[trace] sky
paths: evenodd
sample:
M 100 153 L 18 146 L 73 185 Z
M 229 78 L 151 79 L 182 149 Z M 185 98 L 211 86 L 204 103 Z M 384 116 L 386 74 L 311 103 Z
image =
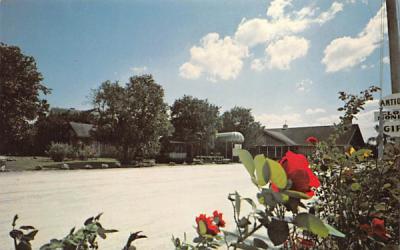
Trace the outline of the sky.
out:
M 390 72 L 387 42 L 386 14 L 379 1 L 357 0 L 324 1 L 308 0 L 106 0 L 0 0 L 0 41 L 7 44 L 19 46 L 26 55 L 33 56 L 44 79 L 43 83 L 53 90 L 47 98 L 51 106 L 81 109 L 90 108 L 90 92 L 106 80 L 125 82 L 133 75 L 152 74 L 156 82 L 164 88 L 166 102 L 171 105 L 175 99 L 187 94 L 204 99 L 219 106 L 223 112 L 237 106 L 251 108 L 255 118 L 268 128 L 280 127 L 286 122 L 289 127 L 333 124 L 338 121 L 337 108 L 342 105 L 337 93 L 343 91 L 355 94 L 373 85 L 379 86 L 381 54 L 383 59 L 382 83 L 384 96 L 390 94 Z M 367 103 L 366 110 L 359 115 L 358 120 L 365 140 L 374 135 L 373 112 L 377 110 L 377 101 Z M 385 28 L 383 48 L 381 53 L 381 19 Z

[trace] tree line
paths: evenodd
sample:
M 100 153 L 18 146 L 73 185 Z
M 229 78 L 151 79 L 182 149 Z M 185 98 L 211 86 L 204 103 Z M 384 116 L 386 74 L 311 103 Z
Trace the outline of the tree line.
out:
M 215 133 L 222 132 L 239 131 L 245 136 L 244 146 L 248 148 L 253 140 L 265 129 L 260 123 L 255 121 L 250 109 L 237 106 L 221 114 L 221 110 L 219 106 L 212 104 L 206 99 L 199 99 L 192 96 L 186 95 L 178 99 L 170 106 L 164 101 L 164 90 L 161 85 L 156 82 L 152 75 L 131 76 L 127 83 L 122 84 L 117 81 L 105 81 L 98 88 L 93 90 L 91 97 L 92 110 L 77 112 L 51 113 L 49 105 L 45 98 L 52 91 L 42 83 L 44 78 L 37 68 L 34 57 L 23 54 L 20 48 L 0 43 L 0 154 L 15 154 L 20 155 L 35 154 L 44 154 L 51 142 L 68 142 L 69 121 L 94 124 L 96 128 L 93 135 L 98 141 L 115 146 L 121 154 L 121 160 L 126 161 L 139 156 L 146 157 L 158 154 L 163 138 L 187 142 L 196 142 L 200 147 L 200 151 L 205 154 L 210 152 L 213 147 Z

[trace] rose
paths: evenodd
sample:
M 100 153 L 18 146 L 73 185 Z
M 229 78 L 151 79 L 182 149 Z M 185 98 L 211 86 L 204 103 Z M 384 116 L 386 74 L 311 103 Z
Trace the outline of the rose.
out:
M 313 144 L 314 144 L 318 143 L 318 139 L 315 137 L 311 136 L 307 138 L 306 141 L 307 142 Z
M 373 234 L 384 240 L 387 240 L 388 238 L 385 227 L 384 222 L 384 220 L 376 218 L 374 218 L 371 223 L 372 224 L 372 228 Z
M 215 223 L 218 227 L 225 227 L 225 222 L 222 217 L 223 214 L 218 212 L 216 209 L 213 213 L 213 219 Z
M 197 218 L 196 216 L 197 230 L 200 236 L 207 234 L 215 236 L 216 235 L 220 232 L 218 226 L 213 223 L 213 219 L 212 217 L 208 217 L 204 214 L 200 214 Z
M 361 230 L 368 234 L 368 236 L 375 236 L 383 240 L 387 240 L 389 238 L 385 228 L 384 221 L 384 220 L 376 218 L 374 218 L 371 222 L 371 224 L 361 224 L 360 227 Z
M 296 191 L 304 193 L 311 197 L 314 195 L 314 191 L 310 188 L 317 188 L 321 185 L 317 177 L 311 170 L 309 167 L 309 163 L 307 159 L 304 155 L 295 153 L 288 151 L 285 156 L 281 159 L 279 163 L 281 164 L 285 171 L 288 179 L 292 180 L 292 185 L 290 189 Z M 275 184 L 272 184 L 272 188 L 276 191 L 279 191 Z

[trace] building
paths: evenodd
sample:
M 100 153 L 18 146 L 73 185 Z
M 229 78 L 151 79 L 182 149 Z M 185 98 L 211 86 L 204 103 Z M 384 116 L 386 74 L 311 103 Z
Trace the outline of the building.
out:
M 91 132 L 94 131 L 94 125 L 90 124 L 81 123 L 75 122 L 69 122 L 70 129 L 69 131 L 69 135 L 70 141 L 69 143 L 73 145 L 86 144 L 90 143 L 93 139 Z
M 311 136 L 315 137 L 320 141 L 328 141 L 329 137 L 335 132 L 335 126 L 324 126 L 302 127 L 296 127 L 290 128 L 285 125 L 282 128 L 266 129 L 261 137 L 257 139 L 257 145 L 248 150 L 254 155 L 259 154 L 264 154 L 266 157 L 274 159 L 279 159 L 283 157 L 288 150 L 307 155 L 311 154 L 314 150 L 314 146 L 307 142 L 306 139 Z M 343 148 L 343 150 L 351 145 L 352 146 L 357 149 L 364 147 L 364 141 L 359 127 L 357 124 L 353 124 L 346 127 L 346 131 L 336 141 L 336 146 Z

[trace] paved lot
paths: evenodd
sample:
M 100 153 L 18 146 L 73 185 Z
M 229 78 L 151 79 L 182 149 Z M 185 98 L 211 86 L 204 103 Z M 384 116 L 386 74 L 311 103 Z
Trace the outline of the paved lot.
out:
M 12 241 L 8 235 L 13 214 L 18 213 L 20 218 L 19 224 L 30 224 L 35 226 L 40 230 L 32 247 L 36 249 L 53 238 L 61 238 L 67 234 L 72 227 L 81 225 L 85 219 L 100 212 L 104 212 L 102 222 L 105 227 L 117 229 L 121 231 L 112 235 L 106 240 L 101 242 L 100 249 L 120 250 L 124 244 L 130 232 L 142 230 L 150 239 L 139 240 L 137 245 L 139 249 L 174 249 L 170 240 L 172 235 L 181 236 L 186 231 L 190 239 L 194 234 L 195 216 L 201 213 L 211 214 L 214 209 L 220 210 L 226 215 L 228 228 L 233 227 L 231 206 L 227 198 L 228 193 L 236 190 L 244 196 L 254 197 L 256 189 L 252 184 L 246 171 L 242 165 L 238 164 L 228 165 L 206 165 L 163 167 L 132 169 L 85 170 L 65 171 L 13 172 L 0 173 L 0 249 L 12 250 Z

